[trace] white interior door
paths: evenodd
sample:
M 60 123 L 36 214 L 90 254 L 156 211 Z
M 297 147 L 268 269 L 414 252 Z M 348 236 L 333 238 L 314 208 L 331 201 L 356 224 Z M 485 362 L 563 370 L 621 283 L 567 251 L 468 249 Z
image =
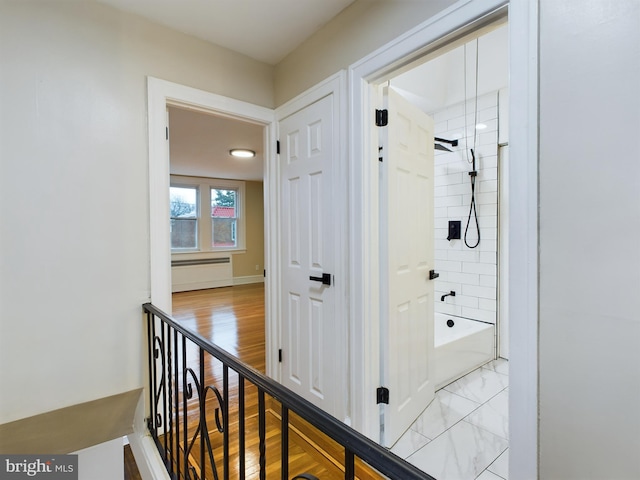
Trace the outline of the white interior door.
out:
M 330 94 L 283 119 L 279 123 L 280 138 L 279 179 L 281 214 L 281 309 L 282 313 L 281 334 L 281 383 L 326 411 L 335 415 L 337 388 L 336 382 L 339 377 L 336 344 L 337 331 L 335 300 L 335 239 L 337 235 L 336 208 L 343 208 L 333 190 L 336 157 L 334 143 L 335 130 L 334 123 L 334 95 Z
M 381 338 L 383 384 L 389 389 L 389 404 L 384 406 L 382 440 L 386 446 L 392 446 L 434 398 L 433 365 L 433 342 L 434 282 L 429 277 L 434 264 L 433 200 L 434 144 L 433 120 L 390 88 L 385 88 L 388 111 L 388 126 L 381 129 L 383 140 L 383 161 L 381 165 L 381 284 L 381 309 L 383 330 Z

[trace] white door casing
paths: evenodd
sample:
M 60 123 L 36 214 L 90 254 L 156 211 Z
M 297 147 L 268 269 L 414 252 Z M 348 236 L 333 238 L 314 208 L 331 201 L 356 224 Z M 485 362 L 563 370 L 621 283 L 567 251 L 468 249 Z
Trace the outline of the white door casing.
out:
M 433 120 L 391 88 L 385 88 L 388 108 L 388 126 L 380 130 L 386 138 L 383 144 L 381 170 L 381 308 L 383 331 L 381 337 L 382 363 L 382 382 L 389 390 L 389 404 L 383 407 L 383 430 L 381 437 L 384 445 L 392 446 L 434 398 L 433 364 L 433 348 L 434 282 L 430 278 L 430 272 L 434 267 L 433 189 L 434 161 L 434 137 Z
M 342 314 L 338 297 L 344 285 L 344 275 L 339 265 L 340 245 L 343 241 L 340 209 L 345 210 L 344 189 L 340 188 L 338 136 L 339 128 L 337 115 L 339 99 L 335 92 L 320 89 L 316 94 L 322 94 L 320 98 L 308 96 L 290 113 L 286 113 L 279 120 L 280 153 L 278 162 L 279 178 L 280 265 L 281 361 L 280 380 L 282 384 L 336 417 L 344 419 L 349 415 L 345 391 L 348 375 L 346 364 L 346 335 L 340 334 L 347 329 L 346 315 Z
M 274 193 L 275 175 L 275 112 L 271 109 L 153 77 L 147 77 L 148 96 L 147 103 L 149 146 L 149 218 L 150 298 L 153 304 L 166 312 L 171 312 L 171 288 L 170 235 L 168 226 L 169 210 L 170 163 L 168 143 L 166 138 L 167 118 L 167 106 L 171 105 L 200 111 L 220 114 L 264 126 L 265 173 L 264 177 L 265 205 L 275 205 Z M 169 478 L 155 444 L 151 441 L 147 431 L 145 417 L 150 413 L 145 411 L 147 403 L 139 402 L 134 419 L 134 432 L 128 436 L 132 449 L 144 478 Z M 277 315 L 273 281 L 267 277 L 265 284 L 266 311 L 267 374 L 271 373 L 277 360 L 277 351 L 271 347 L 275 344 L 272 324 Z M 275 263 L 274 246 L 275 229 L 274 208 L 265 210 L 265 266 L 268 272 Z M 270 353 L 276 351 L 276 360 Z

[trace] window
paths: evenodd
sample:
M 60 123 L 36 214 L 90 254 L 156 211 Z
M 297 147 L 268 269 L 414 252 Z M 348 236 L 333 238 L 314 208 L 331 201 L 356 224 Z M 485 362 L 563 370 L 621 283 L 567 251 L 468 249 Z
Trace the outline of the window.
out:
M 170 189 L 170 216 L 171 246 L 172 250 L 196 250 L 198 247 L 198 187 L 184 187 L 172 186 Z
M 237 190 L 230 189 L 211 188 L 211 208 L 212 230 L 212 248 L 229 247 L 237 247 Z
M 244 250 L 244 182 L 238 181 L 213 179 L 209 178 L 172 176 L 170 191 L 171 241 L 172 253 L 203 253 L 217 251 Z M 207 205 L 211 207 L 207 213 Z

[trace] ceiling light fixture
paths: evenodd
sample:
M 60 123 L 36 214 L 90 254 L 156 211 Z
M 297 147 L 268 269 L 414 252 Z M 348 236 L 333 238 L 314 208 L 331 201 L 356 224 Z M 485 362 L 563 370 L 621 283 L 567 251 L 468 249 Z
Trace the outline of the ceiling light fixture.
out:
M 255 157 L 255 151 L 250 150 L 246 149 L 233 149 L 229 152 L 232 156 L 240 158 L 251 158 Z

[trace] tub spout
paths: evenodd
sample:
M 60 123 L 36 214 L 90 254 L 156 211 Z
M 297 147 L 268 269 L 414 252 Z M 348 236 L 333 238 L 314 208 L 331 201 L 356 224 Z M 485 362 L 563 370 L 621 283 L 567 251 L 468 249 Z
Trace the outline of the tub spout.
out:
M 445 297 L 450 296 L 456 296 L 456 292 L 454 291 L 450 291 L 450 292 L 446 294 L 441 296 L 441 301 L 444 302 L 445 298 Z

